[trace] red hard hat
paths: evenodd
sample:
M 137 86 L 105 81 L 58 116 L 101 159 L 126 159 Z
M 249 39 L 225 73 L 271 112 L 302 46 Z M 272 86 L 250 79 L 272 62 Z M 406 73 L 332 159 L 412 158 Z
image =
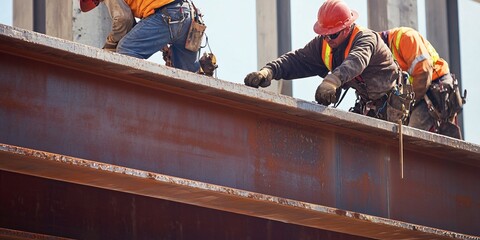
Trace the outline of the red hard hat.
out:
M 80 0 L 80 7 L 82 12 L 87 12 L 95 8 L 99 4 L 99 0 Z
M 317 15 L 317 21 L 314 26 L 314 31 L 318 34 L 323 35 L 327 35 L 336 33 L 345 28 L 350 26 L 358 17 L 358 13 L 354 10 L 350 10 L 346 3 L 340 0 L 326 0 L 320 8 Z

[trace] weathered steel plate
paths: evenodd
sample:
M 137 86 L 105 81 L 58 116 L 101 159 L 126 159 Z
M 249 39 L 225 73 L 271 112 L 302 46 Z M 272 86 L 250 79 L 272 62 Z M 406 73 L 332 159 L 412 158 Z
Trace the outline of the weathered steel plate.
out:
M 363 239 L 480 239 L 480 238 L 373 216 L 252 192 L 163 175 L 139 170 L 6 145 L 0 145 L 0 152 L 0 223 L 2 227 L 15 228 L 19 230 L 79 239 L 173 239 Z

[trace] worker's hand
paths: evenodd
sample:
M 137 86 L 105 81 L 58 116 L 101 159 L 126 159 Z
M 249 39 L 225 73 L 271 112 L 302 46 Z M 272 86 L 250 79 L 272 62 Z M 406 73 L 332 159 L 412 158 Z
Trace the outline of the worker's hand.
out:
M 316 91 L 315 98 L 317 102 L 323 105 L 327 106 L 331 104 L 331 103 L 335 103 L 337 102 L 336 91 L 341 85 L 341 83 L 340 79 L 336 76 L 332 74 L 328 74 L 330 75 L 327 75 L 319 86 Z
M 116 51 L 117 44 L 116 43 L 114 44 L 106 42 L 102 48 L 102 49 L 113 52 L 117 52 Z
M 245 85 L 257 88 L 260 86 L 261 87 L 266 87 L 270 86 L 273 75 L 272 71 L 268 68 L 263 68 L 259 71 L 250 73 L 245 77 L 244 81 Z

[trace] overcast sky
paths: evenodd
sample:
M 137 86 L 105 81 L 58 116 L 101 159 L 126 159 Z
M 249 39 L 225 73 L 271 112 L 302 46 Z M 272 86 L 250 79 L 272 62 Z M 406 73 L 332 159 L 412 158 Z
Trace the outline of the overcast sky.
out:
M 224 80 L 242 84 L 246 74 L 257 69 L 256 45 L 255 0 L 194 0 L 195 5 L 202 10 L 207 26 L 207 33 L 212 50 L 217 57 L 219 67 L 218 72 L 218 78 Z M 468 98 L 463 113 L 464 117 L 465 139 L 476 144 L 480 144 L 480 127 L 477 123 L 480 119 L 480 79 L 478 75 L 478 63 L 476 59 L 480 54 L 480 44 L 479 46 L 480 33 L 476 31 L 478 24 L 474 20 L 480 12 L 480 4 L 472 0 L 459 0 L 460 34 L 462 77 L 463 88 L 468 89 Z M 291 0 L 292 50 L 302 47 L 315 36 L 312 28 L 315 21 L 317 12 L 323 0 Z M 315 90 L 321 81 L 320 77 L 293 80 L 293 97 L 310 101 L 314 101 Z M 367 27 L 367 0 L 345 0 L 350 7 L 358 11 L 360 15 L 357 24 Z M 12 24 L 12 0 L 3 0 L 0 4 L 0 23 L 10 25 Z M 419 30 L 426 37 L 424 0 L 418 0 Z M 344 99 L 339 108 L 345 110 L 351 107 L 354 102 L 353 91 L 349 91 L 349 95 Z M 162 56 L 158 54 L 148 60 L 163 64 Z

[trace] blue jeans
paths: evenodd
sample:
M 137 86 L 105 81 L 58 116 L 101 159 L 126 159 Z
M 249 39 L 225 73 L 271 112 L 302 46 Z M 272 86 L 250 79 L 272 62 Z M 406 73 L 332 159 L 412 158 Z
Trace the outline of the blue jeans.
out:
M 191 16 L 189 6 L 187 2 L 173 4 L 165 7 L 165 9 L 159 9 L 153 14 L 143 19 L 129 32 L 121 39 L 117 47 L 117 52 L 123 54 L 139 58 L 146 59 L 163 48 L 166 44 L 171 44 L 172 56 L 172 60 L 174 67 L 196 73 L 199 69 L 199 63 L 197 59 L 197 52 L 193 52 L 185 49 L 185 44 L 187 36 L 191 23 Z M 171 17 L 169 25 L 167 18 L 164 14 L 164 10 Z

